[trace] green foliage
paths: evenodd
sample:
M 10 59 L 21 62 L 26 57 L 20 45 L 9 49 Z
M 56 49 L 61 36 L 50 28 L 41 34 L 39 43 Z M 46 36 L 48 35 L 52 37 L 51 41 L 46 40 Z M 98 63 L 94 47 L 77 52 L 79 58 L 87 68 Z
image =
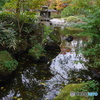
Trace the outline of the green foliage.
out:
M 44 45 L 47 41 L 48 43 L 48 38 L 50 34 L 52 31 L 51 27 L 41 25 L 37 25 L 35 22 L 35 20 L 34 15 L 28 15 L 25 13 L 20 14 L 19 18 L 21 19 L 18 21 L 15 14 L 10 12 L 3 12 L 1 13 L 0 14 L 1 21 L 0 28 L 0 43 L 2 47 L 7 48 L 13 49 L 16 50 L 19 48 L 21 48 L 23 39 L 25 41 L 27 41 L 25 42 L 25 43 L 29 45 L 29 47 L 31 47 L 39 43 L 42 45 Z M 28 40 L 29 43 L 30 41 L 30 44 L 26 43 Z
M 92 80 L 90 81 L 89 81 L 77 84 L 69 84 L 67 85 L 63 88 L 58 96 L 53 99 L 56 100 L 94 100 L 94 97 L 93 97 L 85 96 L 87 97 L 83 96 L 76 96 L 72 97 L 70 96 L 70 92 L 73 92 L 71 91 L 76 92 L 98 92 L 99 87 L 99 83 L 97 81 L 93 80 Z
M 95 5 L 99 7 L 100 1 L 98 0 L 72 0 L 66 8 L 62 10 L 64 11 L 61 12 L 61 16 L 64 17 L 76 15 L 81 14 L 88 14 L 87 11 L 90 12 L 94 9 L 93 6 Z
M 16 66 L 17 64 L 18 66 L 18 62 L 15 60 L 11 61 L 5 61 L 2 63 L 0 64 L 4 65 L 2 66 L 8 69 L 10 71 L 15 70 Z
M 99 87 L 99 83 L 98 82 L 94 80 L 91 80 L 89 81 L 81 83 L 83 84 L 82 87 L 75 89 L 74 90 L 74 91 L 79 92 L 98 92 L 98 91 L 100 88 Z M 86 96 L 90 98 L 90 100 L 94 100 L 94 97 L 92 97 Z
M 75 91 L 86 92 L 91 92 L 96 91 L 96 93 L 99 89 L 99 83 L 97 81 L 93 80 L 85 82 L 84 82 L 82 87 Z
M 29 43 L 33 46 L 39 43 L 42 45 L 45 45 L 49 40 L 49 36 L 52 31 L 53 31 L 51 27 L 43 25 L 37 25 L 35 30 L 34 28 L 34 35 L 31 35 L 30 40 L 31 43 Z
M 45 25 L 41 27 L 37 30 L 35 30 L 39 33 L 35 33 L 37 34 L 31 36 L 30 39 L 31 43 L 29 43 L 33 46 L 29 51 L 29 55 L 35 57 L 37 59 L 39 59 L 40 56 L 43 56 L 45 51 L 44 50 L 44 45 L 45 45 L 51 41 L 57 41 L 58 43 L 57 34 L 55 36 L 55 33 L 54 33 L 52 28 L 48 26 L 45 26 Z
M 61 17 L 74 16 L 75 12 L 76 11 L 78 10 L 76 10 L 69 6 L 69 7 L 64 8 L 62 12 L 61 13 Z
M 18 22 L 17 24 L 19 35 L 22 35 L 20 34 L 24 35 L 22 33 L 24 33 L 24 32 L 28 34 L 34 30 L 35 29 L 34 26 L 31 26 L 35 24 L 36 18 L 35 20 L 35 15 L 33 14 L 29 15 L 25 13 L 21 13 L 23 14 L 20 14 L 19 18 L 17 18 Z
M 46 0 L 10 0 L 10 2 L 6 3 L 4 7 L 7 9 L 10 9 L 14 10 L 19 9 L 19 11 L 21 11 L 30 10 L 31 8 L 31 10 L 40 8 L 43 4 L 44 6 L 44 4 Z
M 44 49 L 41 44 L 37 43 L 39 44 L 34 45 L 34 47 L 32 47 L 29 51 L 29 55 L 36 58 L 37 59 L 39 59 L 40 55 L 41 57 L 44 51 Z
M 59 43 L 60 41 L 60 34 L 56 29 L 52 29 L 52 27 L 48 26 L 44 26 L 43 34 L 42 38 L 43 36 L 42 41 L 42 43 L 44 46 L 47 42 L 49 45 L 50 42 Z
M 18 20 L 16 14 L 12 13 L 14 12 L 6 11 L 2 11 L 0 14 L 0 20 L 3 21 L 7 21 L 9 23 L 13 23 L 17 24 L 18 23 L 17 20 Z M 34 23 L 35 19 L 35 17 L 34 13 L 30 15 L 31 14 L 27 14 L 25 11 L 25 13 L 21 13 L 19 17 L 20 18 L 20 22 L 23 23 Z
M 47 37 L 52 31 L 51 27 L 47 26 L 44 26 L 44 37 Z
M 35 45 L 39 42 L 38 41 L 37 37 L 34 35 L 30 37 L 30 45 L 34 46 Z
M 0 0 L 0 9 L 2 9 L 2 8 L 6 2 L 10 1 L 8 0 Z
M 8 27 L 6 25 L 7 23 L 6 22 L 4 23 L 1 22 L 0 25 L 0 46 L 1 44 L 4 48 L 6 45 L 7 48 L 11 48 L 15 49 L 16 47 L 16 36 L 17 34 L 14 29 L 10 27 L 9 28 L 5 28 Z
M 34 13 L 30 15 L 31 14 L 23 13 L 21 14 L 20 14 L 19 18 L 20 16 L 20 21 L 24 22 L 25 23 L 34 23 L 35 19 L 35 17 Z
M 86 57 L 90 60 L 89 61 L 87 64 L 88 68 L 89 67 L 99 68 L 100 66 L 100 7 L 96 6 L 98 7 L 94 6 L 95 7 L 89 14 L 88 12 L 87 18 L 84 18 L 84 21 L 87 23 L 80 25 L 79 25 L 83 30 L 84 28 L 84 32 L 81 33 L 82 36 L 87 36 L 91 37 L 91 41 L 90 42 L 86 42 L 87 46 L 83 51 L 83 53 L 85 56 Z
M 13 15 L 15 14 L 11 12 L 7 12 L 3 11 L 5 12 L 0 13 L 0 42 L 1 46 L 6 48 L 15 49 L 13 50 L 17 49 L 18 44 L 22 43 L 18 41 L 21 40 L 19 41 L 23 40 L 20 38 L 25 35 L 27 36 L 25 37 L 29 36 L 30 33 L 35 29 L 35 25 L 33 24 L 35 24 L 35 20 L 33 14 L 32 16 L 24 14 L 20 14 L 20 19 L 19 25 L 18 22 L 16 16 L 17 15 Z M 18 28 L 19 26 L 17 26 L 20 25 L 20 31 L 22 33 L 19 33 L 19 28 Z
M 18 62 L 12 58 L 9 52 L 5 51 L 0 51 L 0 72 L 3 73 L 4 72 L 5 73 L 9 73 L 11 71 L 15 70 L 18 65 Z
M 4 11 L 3 10 L 0 14 L 0 21 L 5 22 L 6 21 L 10 23 L 13 23 L 14 19 L 15 21 L 14 14 L 15 13 Z
M 83 83 L 79 83 L 81 84 L 69 84 L 64 87 L 61 91 L 59 95 L 54 98 L 54 100 L 92 100 L 91 97 L 79 96 L 73 96 L 75 97 L 70 96 L 70 94 L 72 91 L 75 92 L 80 92 L 77 90 L 83 87 Z M 92 96 L 92 98 L 93 98 L 93 97 Z
M 90 45 L 93 43 L 88 44 L 90 43 L 86 44 L 88 45 L 86 49 L 84 51 L 83 49 L 83 54 L 89 59 L 89 63 L 85 64 L 89 67 L 99 68 L 100 66 L 100 44 L 95 44 L 95 47 L 94 45 Z
M 3 11 L 4 12 L 0 13 L 0 18 L 1 22 L 6 22 L 7 24 L 6 23 L 7 26 L 5 27 L 10 27 L 14 29 L 20 36 L 24 30 L 27 34 L 28 33 L 31 32 L 33 27 L 28 24 L 35 24 L 35 15 L 34 14 L 30 15 L 25 14 L 27 13 L 22 13 L 18 16 L 20 17 L 15 16 L 17 15 L 11 12 Z
M 52 27 L 46 26 L 44 26 L 43 35 L 42 44 L 46 43 L 48 40 L 48 38 L 53 31 L 51 28 Z

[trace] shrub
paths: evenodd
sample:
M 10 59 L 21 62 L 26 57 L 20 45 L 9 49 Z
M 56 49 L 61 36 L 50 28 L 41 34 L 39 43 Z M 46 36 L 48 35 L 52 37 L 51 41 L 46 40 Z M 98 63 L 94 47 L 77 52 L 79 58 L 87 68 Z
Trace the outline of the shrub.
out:
M 100 68 L 100 60 L 99 62 L 100 54 L 100 11 L 99 7 L 95 7 L 94 5 L 92 12 L 91 10 L 91 13 L 88 13 L 87 18 L 84 18 L 84 22 L 85 20 L 86 24 L 79 25 L 80 29 L 81 28 L 85 30 L 81 33 L 80 32 L 81 36 L 87 36 L 91 37 L 91 41 L 87 42 L 86 41 L 87 47 L 86 48 L 82 50 L 82 52 L 85 56 L 85 57 L 89 59 L 89 61 L 90 62 L 86 63 L 88 67 Z
M 0 14 L 0 46 L 4 47 L 5 48 L 9 48 L 10 50 L 13 49 L 13 50 L 18 49 L 18 45 L 20 45 L 22 40 L 22 38 L 27 39 L 27 37 L 31 36 L 29 34 L 35 29 L 34 26 L 35 28 L 34 22 L 35 20 L 33 15 L 20 14 L 20 20 L 18 23 L 18 19 L 17 17 L 14 13 L 5 11 L 1 13 Z
M 2 11 L 0 14 L 0 20 L 3 22 L 8 21 L 6 22 L 12 23 L 16 21 L 16 17 L 15 19 L 14 14 L 13 12 Z
M 29 55 L 37 59 L 39 59 L 40 55 L 41 57 L 44 51 L 44 49 L 41 44 L 37 43 L 39 44 L 34 45 L 34 47 L 32 47 L 29 51 Z
M 75 12 L 76 10 L 69 6 L 65 8 L 64 8 L 61 13 L 61 17 L 64 17 L 71 16 L 75 15 Z
M 0 46 L 1 44 L 4 48 L 6 45 L 6 48 L 11 48 L 15 49 L 16 47 L 16 35 L 17 35 L 16 31 L 12 28 L 11 27 L 7 28 L 7 24 L 5 21 L 4 23 L 0 23 Z
M 1 73 L 5 74 L 6 73 L 7 74 L 15 70 L 18 65 L 18 62 L 12 58 L 9 52 L 5 51 L 0 51 L 0 75 Z
M 94 80 L 89 80 L 91 81 L 84 82 L 82 87 L 76 90 L 76 91 L 87 92 L 98 91 L 99 89 L 99 83 L 98 82 Z

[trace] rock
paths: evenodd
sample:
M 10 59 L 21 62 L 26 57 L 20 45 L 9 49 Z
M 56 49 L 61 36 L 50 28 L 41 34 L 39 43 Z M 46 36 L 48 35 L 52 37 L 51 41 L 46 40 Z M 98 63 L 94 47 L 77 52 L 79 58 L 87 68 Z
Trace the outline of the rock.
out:
M 59 51 L 60 53 L 60 49 L 59 45 L 55 44 L 49 44 L 45 46 L 45 50 L 50 51 Z
M 80 19 L 74 16 L 70 16 L 66 18 L 65 21 L 68 22 L 78 22 L 82 19 Z
M 68 36 L 65 40 L 67 40 L 69 42 L 73 41 L 74 38 L 72 36 Z

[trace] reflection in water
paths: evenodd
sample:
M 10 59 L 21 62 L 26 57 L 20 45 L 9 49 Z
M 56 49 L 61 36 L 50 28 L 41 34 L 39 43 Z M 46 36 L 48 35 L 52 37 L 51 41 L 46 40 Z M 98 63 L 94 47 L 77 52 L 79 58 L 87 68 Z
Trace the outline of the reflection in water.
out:
M 70 43 L 63 40 L 64 42 L 64 47 L 65 49 L 69 48 L 71 49 L 70 51 L 66 50 L 64 52 L 66 53 L 59 53 L 54 59 L 53 58 L 50 66 L 48 63 L 50 61 L 43 63 L 36 64 L 32 63 L 26 63 L 19 66 L 24 66 L 20 68 L 19 68 L 18 72 L 14 75 L 16 75 L 14 79 L 12 80 L 10 84 L 5 86 L 6 90 L 7 91 L 1 90 L 0 91 L 0 96 L 2 99 L 0 100 L 13 100 L 14 97 L 19 98 L 23 100 L 45 100 L 45 99 L 49 100 L 53 100 L 53 99 L 59 92 L 59 91 L 63 86 L 63 84 L 68 84 L 70 78 L 74 76 L 68 75 L 70 74 L 70 70 L 73 70 L 78 72 L 82 69 L 83 69 L 87 70 L 84 65 L 83 63 L 77 62 L 81 60 L 83 61 L 87 61 L 82 54 L 83 53 L 77 54 L 76 51 L 77 51 L 85 45 L 83 45 L 83 41 L 82 39 L 78 39 L 76 38 Z M 89 78 L 88 76 L 85 78 Z M 77 75 L 76 78 L 78 75 L 77 73 Z
M 3 91 L 0 90 L 0 97 L 2 97 L 2 99 L 0 99 L 0 100 L 4 99 L 2 100 L 13 100 L 14 97 L 22 99 L 21 98 L 23 99 L 21 100 L 42 100 L 43 94 L 45 94 L 46 93 L 45 88 L 45 84 L 42 84 L 46 81 L 44 80 L 50 80 L 48 79 L 52 76 L 50 72 L 49 71 L 49 66 L 45 63 L 35 64 L 31 64 L 27 63 L 29 64 L 23 64 L 24 67 L 17 72 L 15 77 L 14 79 L 9 86 L 5 86 L 7 87 L 3 86 L 7 89 L 9 89 L 5 91 L 1 90 Z
M 75 52 L 77 47 L 77 49 L 83 47 L 82 40 L 78 41 L 77 40 L 73 40 L 71 43 L 67 42 L 69 43 L 65 42 L 66 44 L 65 48 L 66 50 L 68 46 L 69 48 L 70 46 L 71 50 L 70 52 L 62 53 L 62 52 L 52 60 L 52 62 L 50 66 L 50 70 L 53 75 L 54 75 L 50 80 L 45 83 L 50 85 L 48 85 L 49 90 L 47 95 L 45 96 L 49 99 L 47 100 L 53 100 L 50 98 L 54 98 L 56 94 L 57 95 L 59 93 L 59 89 L 60 89 L 62 84 L 68 84 L 69 79 L 73 76 L 69 77 L 69 74 L 70 70 L 78 71 L 83 70 L 81 69 L 87 70 L 87 69 L 84 65 L 83 63 L 77 62 L 81 60 L 85 62 L 86 60 L 82 54 L 80 54 L 82 53 L 78 54 Z M 77 64 L 75 63 L 76 61 L 77 63 Z M 91 77 L 86 77 L 89 78 Z
M 15 98 L 13 98 L 15 95 L 15 91 L 14 90 L 10 90 L 8 95 L 2 98 L 2 100 L 13 100 Z M 16 97 L 20 97 L 20 94 L 18 90 L 18 94 L 17 92 Z M 21 99 L 20 98 L 20 100 L 21 100 Z

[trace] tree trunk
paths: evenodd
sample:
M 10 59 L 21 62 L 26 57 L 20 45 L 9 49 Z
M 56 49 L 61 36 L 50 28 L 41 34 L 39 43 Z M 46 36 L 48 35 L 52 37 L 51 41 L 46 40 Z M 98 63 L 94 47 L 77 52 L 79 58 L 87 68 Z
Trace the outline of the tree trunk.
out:
M 20 4 L 20 0 L 18 0 L 16 6 L 17 6 L 16 9 L 16 13 L 19 14 L 20 14 L 20 10 L 21 6 Z

